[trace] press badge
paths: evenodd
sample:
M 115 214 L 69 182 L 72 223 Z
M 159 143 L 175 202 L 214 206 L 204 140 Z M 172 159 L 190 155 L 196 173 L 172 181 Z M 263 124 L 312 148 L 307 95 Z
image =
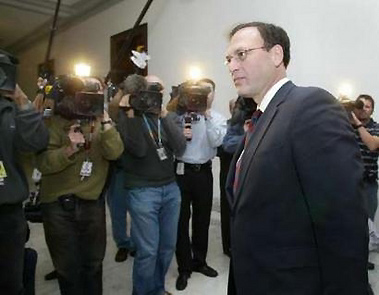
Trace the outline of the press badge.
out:
M 3 161 L 0 161 L 0 185 L 4 185 L 4 180 L 7 176 L 7 174 L 4 166 Z
M 80 175 L 81 177 L 82 175 L 82 179 L 83 181 L 84 177 L 88 177 L 91 176 L 92 173 L 93 163 L 89 161 L 84 161 L 81 168 Z
M 157 149 L 157 153 L 159 157 L 160 160 L 162 161 L 167 159 L 168 158 L 166 154 L 165 149 L 162 147 L 158 148 Z
M 184 163 L 182 162 L 178 162 L 177 165 L 176 170 L 176 174 L 179 175 L 184 175 Z

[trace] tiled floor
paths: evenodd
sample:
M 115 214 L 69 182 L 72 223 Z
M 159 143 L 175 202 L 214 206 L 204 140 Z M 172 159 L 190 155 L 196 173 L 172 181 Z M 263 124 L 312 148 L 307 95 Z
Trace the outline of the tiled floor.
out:
M 175 288 L 175 283 L 177 276 L 177 269 L 175 257 L 166 277 L 166 289 L 176 295 L 222 295 L 226 294 L 229 264 L 229 258 L 223 254 L 221 242 L 219 192 L 218 185 L 219 165 L 217 157 L 213 162 L 214 188 L 214 200 L 209 238 L 208 264 L 216 269 L 219 274 L 217 278 L 209 278 L 194 272 L 188 282 L 188 287 L 183 291 L 177 291 Z M 112 238 L 109 216 L 107 211 L 107 242 L 106 255 L 104 260 L 103 269 L 104 295 L 130 295 L 132 288 L 132 282 L 131 282 L 133 258 L 129 257 L 124 263 L 115 263 L 114 256 L 117 250 Z M 57 280 L 49 281 L 44 281 L 44 275 L 53 269 L 51 261 L 44 238 L 43 228 L 41 224 L 30 224 L 31 232 L 31 237 L 28 245 L 37 250 L 39 256 L 36 273 L 36 295 L 60 295 Z M 369 279 L 375 294 L 379 295 L 379 253 L 370 253 L 370 261 L 376 264 L 375 270 L 369 271 Z M 377 228 L 379 228 L 379 216 L 376 217 Z
M 201 295 L 226 294 L 226 290 L 228 275 L 229 258 L 222 253 L 220 223 L 219 213 L 215 211 L 212 214 L 212 220 L 210 229 L 209 252 L 207 261 L 209 265 L 215 268 L 219 273 L 218 278 L 209 278 L 194 272 L 188 282 L 188 286 L 185 290 L 180 292 L 175 289 L 175 283 L 177 275 L 177 268 L 175 258 L 174 258 L 166 278 L 166 289 L 173 294 L 182 295 Z M 124 263 L 115 263 L 114 256 L 117 250 L 112 239 L 110 223 L 108 217 L 107 224 L 107 246 L 103 273 L 104 291 L 104 295 L 131 295 L 132 285 L 132 280 L 131 282 L 133 258 L 129 257 Z M 38 254 L 38 261 L 36 275 L 36 295 L 60 295 L 57 280 L 49 281 L 44 281 L 44 275 L 52 270 L 53 268 L 44 238 L 43 229 L 41 224 L 30 224 L 31 230 L 31 238 L 27 245 L 37 250 Z
M 188 287 L 183 291 L 177 291 L 175 288 L 175 282 L 177 275 L 176 260 L 174 258 L 166 278 L 166 289 L 172 293 L 178 295 L 221 295 L 226 294 L 229 260 L 222 252 L 219 212 L 213 210 L 210 231 L 208 264 L 215 268 L 219 273 L 218 278 L 209 278 L 194 272 L 188 282 Z M 108 219 L 108 232 L 106 256 L 104 262 L 104 273 L 103 277 L 104 283 L 104 295 L 127 295 L 131 294 L 132 287 L 131 280 L 133 258 L 129 257 L 125 262 L 121 263 L 114 262 L 114 256 L 117 250 L 113 242 L 111 235 L 111 229 Z M 58 285 L 56 280 L 50 281 L 44 281 L 43 276 L 47 273 L 52 270 L 52 265 L 44 239 L 42 224 L 31 224 L 31 241 L 27 244 L 37 250 L 39 255 L 38 260 L 36 278 L 36 295 L 59 295 Z M 370 260 L 376 264 L 375 270 L 369 271 L 369 279 L 372 285 L 374 292 L 379 295 L 379 253 L 370 253 Z M 215 200 L 216 204 L 219 201 Z

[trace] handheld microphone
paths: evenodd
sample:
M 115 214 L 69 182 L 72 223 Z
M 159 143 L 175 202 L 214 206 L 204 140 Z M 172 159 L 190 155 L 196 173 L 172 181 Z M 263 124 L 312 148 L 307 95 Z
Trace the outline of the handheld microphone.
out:
M 189 115 L 188 115 L 184 117 L 184 128 L 187 129 L 192 129 L 192 117 Z M 186 138 L 187 141 L 191 141 L 192 138 Z

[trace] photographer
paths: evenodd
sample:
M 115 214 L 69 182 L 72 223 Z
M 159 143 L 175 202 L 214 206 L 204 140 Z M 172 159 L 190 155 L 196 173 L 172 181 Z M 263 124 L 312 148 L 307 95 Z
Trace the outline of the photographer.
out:
M 38 168 L 42 174 L 40 194 L 44 228 L 46 241 L 57 273 L 61 294 L 67 295 L 76 294 L 102 294 L 102 263 L 105 253 L 106 237 L 105 206 L 103 193 L 110 160 L 115 160 L 120 156 L 123 150 L 123 144 L 107 113 L 102 109 L 103 103 L 102 86 L 100 81 L 94 78 L 82 78 L 68 76 L 58 78 L 54 84 L 49 95 L 55 100 L 54 114 L 49 120 L 50 139 L 47 150 L 37 156 Z
M 356 130 L 356 138 L 359 144 L 360 149 L 364 165 L 364 178 L 367 207 L 369 217 L 373 222 L 378 203 L 377 199 L 378 183 L 377 181 L 378 175 L 378 162 L 377 164 L 379 153 L 378 154 L 379 142 L 379 125 L 371 117 L 374 110 L 374 100 L 370 95 L 364 94 L 358 95 L 357 101 L 363 101 L 363 109 L 352 112 L 353 125 Z
M 28 186 L 26 178 L 22 170 L 19 156 L 19 152 L 36 152 L 45 148 L 48 142 L 48 132 L 42 121 L 42 116 L 38 113 L 20 88 L 15 82 L 17 59 L 4 51 L 0 50 L 0 168 L 0 294 L 23 294 L 23 278 L 24 248 L 27 232 L 22 203 L 28 196 Z
M 216 156 L 217 147 L 221 145 L 226 132 L 226 120 L 223 116 L 211 109 L 214 98 L 215 84 L 211 79 L 203 79 L 195 83 L 189 82 L 184 83 L 180 86 L 177 112 L 181 114 L 183 133 L 187 140 L 187 145 L 185 153 L 177 158 L 176 169 L 177 180 L 181 191 L 182 201 L 179 222 L 177 248 L 176 253 L 179 275 L 176 282 L 176 290 L 184 290 L 192 271 L 199 272 L 209 277 L 216 277 L 218 272 L 206 264 L 206 259 L 208 247 L 208 236 L 213 198 L 213 188 L 212 159 Z M 192 244 L 189 232 L 189 222 L 192 212 Z M 180 100 L 184 98 L 184 103 Z
M 120 104 L 121 109 L 118 124 L 118 128 L 125 146 L 125 151 L 123 156 L 125 173 L 125 186 L 127 190 L 127 201 L 132 221 L 132 239 L 136 247 L 136 255 L 133 268 L 133 295 L 159 294 L 169 294 L 165 289 L 165 277 L 175 250 L 180 203 L 180 192 L 175 180 L 173 158 L 183 154 L 186 144 L 176 114 L 172 113 L 168 114 L 166 110 L 162 108 L 162 96 L 163 86 L 161 80 L 154 76 L 147 76 L 145 80 L 141 75 L 131 75 L 125 80 L 136 85 L 137 91 L 133 91 L 131 95 L 127 94 L 121 99 Z

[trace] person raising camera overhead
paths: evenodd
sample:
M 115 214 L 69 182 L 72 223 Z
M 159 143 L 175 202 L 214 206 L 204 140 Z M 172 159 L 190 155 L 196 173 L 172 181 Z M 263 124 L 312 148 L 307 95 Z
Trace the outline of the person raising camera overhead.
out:
M 212 159 L 217 155 L 217 147 L 221 145 L 226 132 L 226 119 L 220 114 L 212 109 L 215 92 L 215 83 L 209 79 L 202 79 L 198 81 L 188 81 L 179 85 L 179 94 L 176 112 L 181 116 L 183 133 L 187 140 L 187 145 L 185 153 L 177 158 L 176 165 L 177 180 L 181 191 L 182 201 L 180 214 L 176 255 L 179 275 L 176 282 L 176 290 L 182 290 L 186 288 L 188 279 L 193 271 L 199 272 L 208 277 L 214 277 L 218 275 L 217 271 L 207 265 L 206 259 L 208 247 L 208 237 L 213 197 Z M 192 244 L 190 238 L 189 225 L 192 210 Z
M 24 215 L 22 202 L 28 198 L 28 184 L 21 166 L 20 152 L 37 152 L 45 148 L 48 142 L 48 132 L 43 122 L 42 117 L 36 110 L 16 82 L 17 58 L 0 49 L 0 166 L 0 291 L 9 294 L 23 294 L 23 280 L 24 248 L 27 232 L 26 221 Z
M 47 150 L 37 156 L 37 166 L 42 174 L 40 194 L 44 228 L 46 241 L 57 273 L 61 294 L 102 294 L 102 263 L 105 253 L 106 238 L 105 209 L 103 193 L 109 165 L 109 161 L 117 159 L 123 151 L 123 144 L 119 135 L 103 106 L 102 82 L 95 78 L 81 78 L 74 76 L 63 76 L 57 78 L 46 96 L 54 100 L 54 113 L 48 121 L 50 139 Z
M 132 221 L 132 239 L 136 247 L 136 255 L 133 268 L 133 294 L 137 295 L 152 294 L 169 294 L 165 289 L 165 277 L 175 250 L 180 204 L 180 192 L 175 180 L 174 167 L 174 157 L 181 156 L 186 148 L 186 141 L 175 113 L 168 113 L 162 105 L 162 99 L 164 87 L 162 81 L 156 76 L 143 77 L 138 75 L 131 75 L 125 79 L 124 85 L 129 85 L 119 104 L 121 109 L 119 113 L 118 128 L 125 146 L 123 157 L 125 176 L 124 184 L 127 191 L 127 203 Z

